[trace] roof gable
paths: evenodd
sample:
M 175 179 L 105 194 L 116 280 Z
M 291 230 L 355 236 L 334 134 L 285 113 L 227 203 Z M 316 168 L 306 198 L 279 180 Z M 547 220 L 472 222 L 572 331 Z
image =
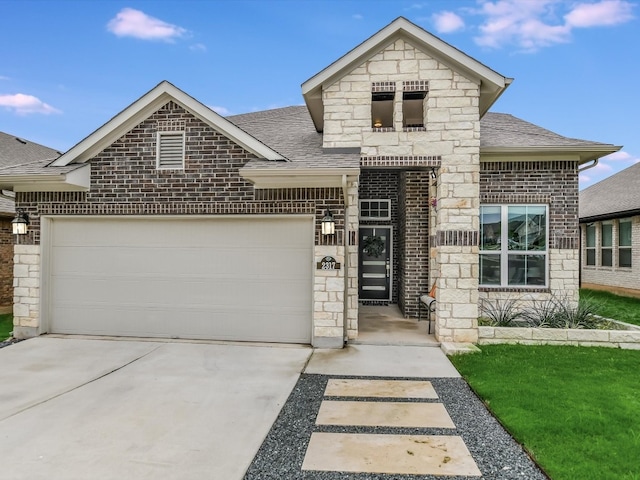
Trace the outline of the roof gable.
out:
M 53 162 L 50 166 L 63 166 L 73 163 L 84 163 L 96 155 L 154 112 L 170 101 L 174 101 L 219 132 L 260 158 L 271 160 L 285 160 L 282 156 L 229 121 L 167 81 L 163 81 L 87 137 Z
M 302 84 L 302 92 L 317 130 L 322 131 L 323 124 L 322 88 L 333 83 L 345 75 L 393 42 L 399 39 L 403 39 L 445 65 L 468 78 L 477 81 L 480 85 L 480 116 L 484 114 L 513 80 L 498 73 L 406 19 L 399 17 L 384 28 Z

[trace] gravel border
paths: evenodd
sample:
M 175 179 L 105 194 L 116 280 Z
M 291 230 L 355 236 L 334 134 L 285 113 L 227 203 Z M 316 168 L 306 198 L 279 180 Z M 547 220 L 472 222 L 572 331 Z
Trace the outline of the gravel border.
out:
M 302 374 L 275 422 L 244 476 L 244 480 L 291 480 L 295 479 L 338 480 L 350 479 L 359 480 L 446 480 L 493 479 L 548 480 L 547 476 L 539 469 L 524 451 L 489 412 L 462 378 L 399 378 L 409 380 L 429 380 L 439 396 L 438 402 L 443 402 L 457 429 L 317 426 L 315 420 L 329 378 L 376 378 Z M 482 477 L 417 475 L 402 475 L 309 471 L 301 470 L 311 432 L 383 433 L 438 435 L 458 435 L 462 437 L 482 473 Z M 432 402 L 435 400 L 407 399 L 413 402 Z M 388 401 L 389 399 L 367 398 L 366 401 Z M 334 399 L 346 400 L 352 397 L 330 397 Z
M 12 337 L 4 341 L 0 342 L 0 348 L 6 347 L 22 341 L 25 339 L 17 339 Z

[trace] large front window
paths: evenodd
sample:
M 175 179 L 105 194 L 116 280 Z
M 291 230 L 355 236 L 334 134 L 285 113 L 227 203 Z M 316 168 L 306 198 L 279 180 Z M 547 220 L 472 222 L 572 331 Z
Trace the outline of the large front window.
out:
M 547 259 L 548 247 L 547 224 L 547 205 L 489 205 L 480 207 L 481 242 L 480 247 L 480 285 L 513 287 L 530 286 L 545 286 L 547 282 Z

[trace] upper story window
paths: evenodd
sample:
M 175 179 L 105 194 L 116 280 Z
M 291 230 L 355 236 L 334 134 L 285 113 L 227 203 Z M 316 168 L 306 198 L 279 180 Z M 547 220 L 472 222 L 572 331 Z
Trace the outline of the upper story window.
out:
M 618 267 L 632 267 L 632 224 L 631 219 L 619 220 L 618 256 Z
M 428 81 L 403 81 L 403 88 L 402 110 L 403 118 L 403 129 L 424 129 L 425 125 L 426 100 L 428 91 Z
M 596 226 L 593 224 L 591 224 L 586 226 L 586 266 L 596 266 Z
M 184 131 L 159 131 L 157 134 L 157 169 L 184 169 L 185 137 Z
M 481 242 L 480 247 L 480 285 L 489 286 L 547 286 L 548 230 L 548 214 L 546 205 L 489 205 L 480 207 Z
M 387 131 L 394 129 L 394 118 L 395 82 L 374 82 L 372 85 L 371 110 L 371 120 L 373 129 Z

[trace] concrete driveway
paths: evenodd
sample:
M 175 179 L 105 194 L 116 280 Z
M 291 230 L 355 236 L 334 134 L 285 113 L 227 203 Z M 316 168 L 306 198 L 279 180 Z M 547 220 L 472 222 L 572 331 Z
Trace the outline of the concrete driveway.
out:
M 154 478 L 189 479 L 241 479 L 291 391 L 312 352 L 311 347 L 149 342 L 145 341 L 80 339 L 39 337 L 0 350 L 0 451 L 4 460 L 0 466 L 0 477 L 17 480 Z

